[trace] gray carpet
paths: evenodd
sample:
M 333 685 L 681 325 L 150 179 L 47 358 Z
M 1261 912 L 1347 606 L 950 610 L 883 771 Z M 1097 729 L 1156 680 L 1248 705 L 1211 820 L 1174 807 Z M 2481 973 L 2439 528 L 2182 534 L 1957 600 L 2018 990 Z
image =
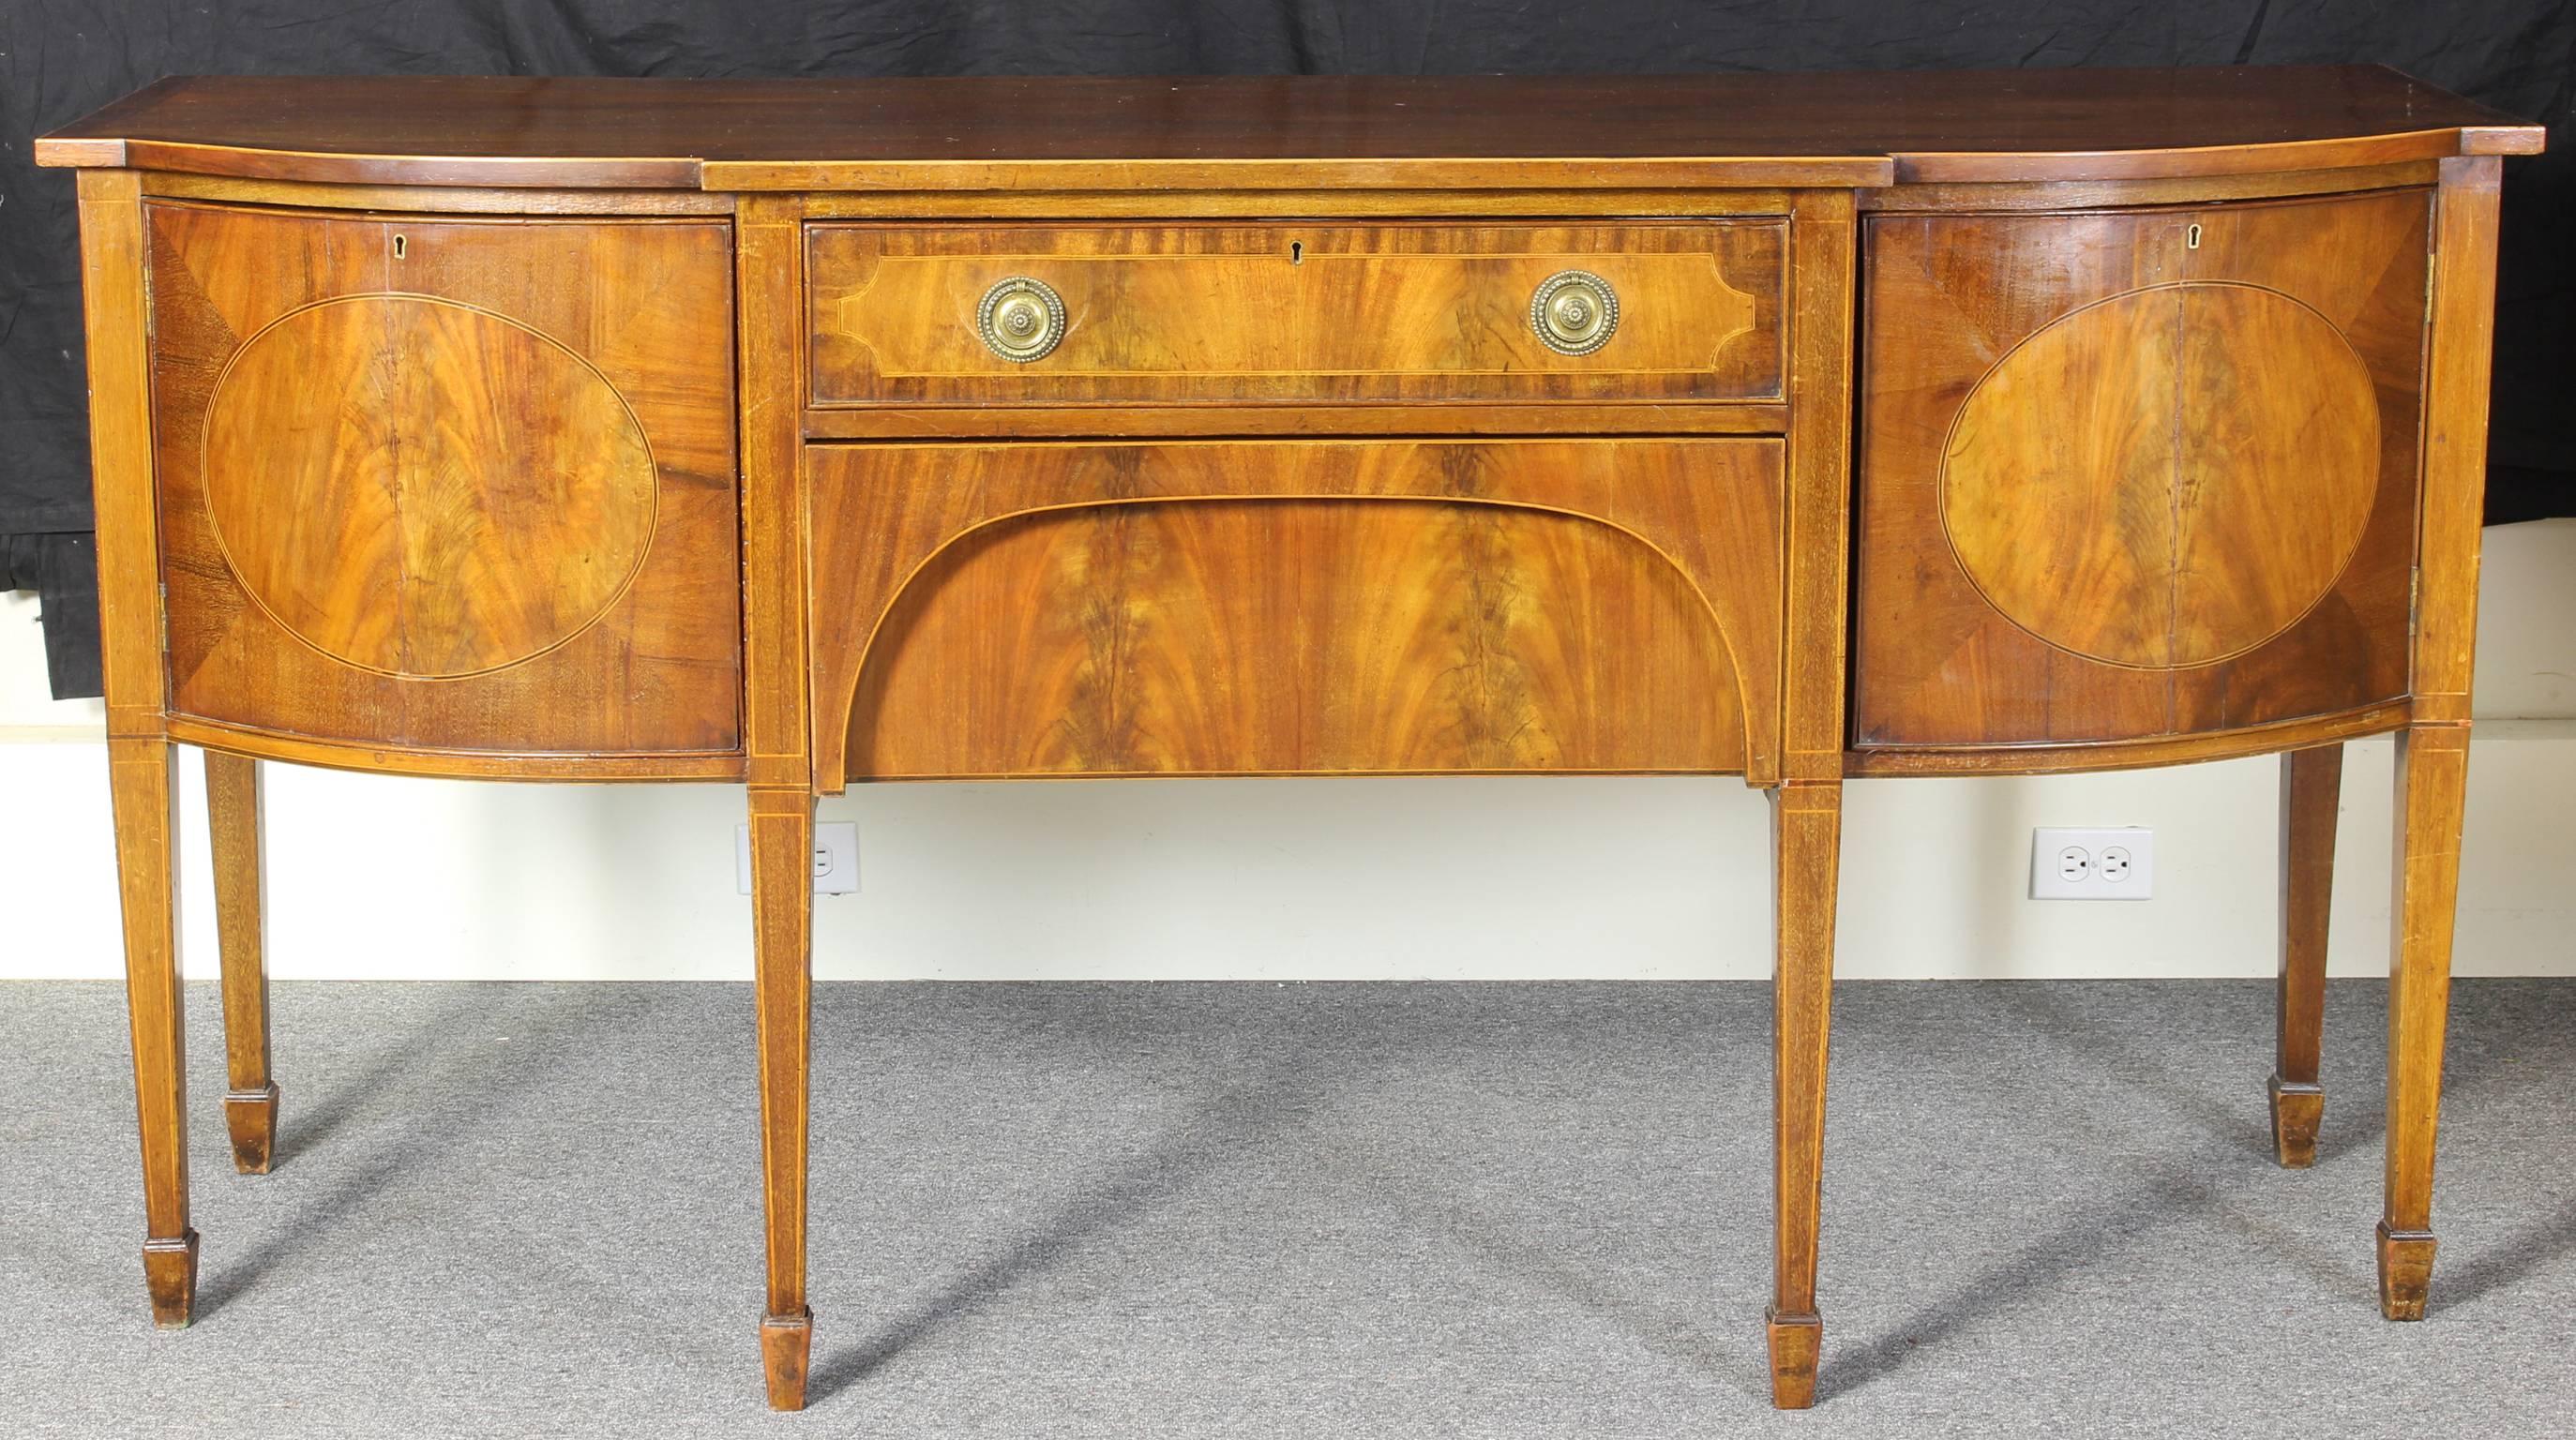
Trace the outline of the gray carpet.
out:
M 2273 1168 L 2263 1124 L 2270 986 L 2250 983 L 1847 984 L 1838 991 L 1823 1287 L 1827 1366 L 1818 1410 L 1779 1416 L 1766 1409 L 1760 1322 L 1769 1265 L 1765 985 L 831 985 L 819 992 L 814 1183 L 815 1406 L 793 1419 L 761 1410 L 754 1339 L 761 1259 L 748 990 L 734 986 L 281 985 L 274 1004 L 287 1116 L 278 1173 L 236 1178 L 223 1151 L 214 995 L 191 991 L 197 1223 L 206 1238 L 200 1323 L 181 1335 L 150 1330 L 137 1260 L 140 1214 L 120 992 L 106 985 L 17 983 L 0 992 L 0 1436 L 330 1436 L 2330 1436 L 2565 1435 L 2576 1394 L 2576 982 L 2470 982 L 2457 989 L 2437 1226 L 2443 1244 L 2430 1320 L 2389 1326 L 2374 1311 L 2383 986 L 2339 981 L 2330 989 L 2327 1133 L 2317 1170 Z

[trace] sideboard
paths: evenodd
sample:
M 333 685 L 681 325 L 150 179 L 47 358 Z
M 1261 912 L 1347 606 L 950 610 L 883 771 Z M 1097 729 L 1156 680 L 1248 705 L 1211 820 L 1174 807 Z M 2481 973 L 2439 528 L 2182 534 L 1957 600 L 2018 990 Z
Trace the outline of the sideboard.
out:
M 1772 807 L 1776 870 L 1775 1283 L 1766 1321 L 1775 1403 L 1810 1404 L 1822 1345 L 1815 1280 L 1840 803 L 1847 778 L 2048 772 L 2282 754 L 2282 932 L 2273 1129 L 2281 1165 L 2310 1163 L 2322 1108 L 2318 1027 L 2342 740 L 2399 737 L 2380 1308 L 2421 1317 L 2434 1253 L 2430 1200 L 2467 743 L 2501 160 L 2542 133 L 2384 68 L 2339 68 L 1598 78 L 675 80 L 223 77 L 165 80 L 37 143 L 39 161 L 78 169 L 111 761 L 155 1320 L 185 1325 L 195 1291 L 171 865 L 175 745 L 204 749 L 220 905 L 230 1136 L 241 1171 L 268 1168 L 278 1116 L 265 1013 L 257 762 L 505 780 L 723 781 L 748 787 L 768 1251 L 761 1347 L 771 1405 L 802 1406 L 813 1322 L 806 1300 L 810 864 L 815 798 L 864 780 L 1255 774 L 1739 773 Z

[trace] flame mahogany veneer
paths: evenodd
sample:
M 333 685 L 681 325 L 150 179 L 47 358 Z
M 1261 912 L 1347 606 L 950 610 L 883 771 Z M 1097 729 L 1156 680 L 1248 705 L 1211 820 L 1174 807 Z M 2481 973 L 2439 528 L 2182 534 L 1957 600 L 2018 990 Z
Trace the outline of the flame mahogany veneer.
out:
M 2420 1317 L 2431 1273 L 2430 1190 L 2466 751 L 2500 155 L 2537 150 L 2540 132 L 2386 70 L 2360 67 L 1714 77 L 706 81 L 430 78 L 165 80 L 37 143 L 42 163 L 78 167 L 112 764 L 155 1320 L 186 1324 L 195 1292 L 171 866 L 174 741 L 206 749 L 221 913 L 231 1136 L 240 1170 L 269 1168 L 279 1100 L 266 1036 L 257 761 L 505 779 L 734 781 L 749 791 L 768 1259 L 761 1347 L 772 1405 L 801 1407 L 810 1352 L 805 1223 L 812 806 L 851 780 L 1204 774 L 1729 773 L 1768 793 L 1776 840 L 1777 1178 L 1769 1341 L 1775 1402 L 1811 1404 L 1822 1348 L 1814 1285 L 1840 798 L 1846 775 L 2035 772 L 2283 753 L 2281 1016 L 2270 1106 L 2281 1164 L 2311 1163 L 2321 1111 L 2318 1008 L 2343 738 L 2399 734 L 2382 1310 Z

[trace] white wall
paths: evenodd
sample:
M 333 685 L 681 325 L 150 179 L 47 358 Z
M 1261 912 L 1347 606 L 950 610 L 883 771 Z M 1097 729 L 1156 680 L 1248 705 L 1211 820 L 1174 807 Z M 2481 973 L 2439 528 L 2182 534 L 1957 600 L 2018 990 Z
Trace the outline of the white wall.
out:
M 1533 778 L 898 785 L 858 789 L 823 812 L 861 825 L 861 893 L 817 900 L 817 973 L 826 978 L 1510 978 L 1756 976 L 1768 973 L 1767 818 L 1761 798 L 1736 781 Z M 357 776 L 270 766 L 271 966 L 279 977 L 742 978 L 748 974 L 749 903 L 734 893 L 733 832 L 742 803 L 736 786 L 518 786 Z M 2270 974 L 2274 961 L 2276 760 L 2256 759 L 2119 775 L 1853 782 L 1848 791 L 1839 973 L 1857 977 Z M 2478 713 L 2456 964 L 2462 974 L 2576 973 L 2576 661 L 2576 520 L 2489 530 Z M 0 977 L 114 976 L 120 964 L 98 705 L 46 700 L 32 601 L 0 601 Z M 2332 964 L 2337 973 L 2381 973 L 2386 963 L 2390 741 L 2348 746 Z M 2030 826 L 2135 824 L 2157 827 L 2157 898 L 2114 905 L 2024 899 Z M 183 769 L 183 941 L 191 974 L 214 969 L 200 776 L 192 759 Z

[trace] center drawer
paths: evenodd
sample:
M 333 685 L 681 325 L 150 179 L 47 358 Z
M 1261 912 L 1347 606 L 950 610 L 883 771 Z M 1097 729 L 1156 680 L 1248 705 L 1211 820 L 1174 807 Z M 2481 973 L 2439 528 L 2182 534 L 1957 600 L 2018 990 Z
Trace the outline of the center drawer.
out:
M 1666 222 L 1524 222 L 1497 225 L 1292 223 L 962 227 L 831 222 L 808 227 L 810 402 L 815 406 L 1329 402 L 1762 401 L 1781 395 L 1784 220 L 1755 218 Z

